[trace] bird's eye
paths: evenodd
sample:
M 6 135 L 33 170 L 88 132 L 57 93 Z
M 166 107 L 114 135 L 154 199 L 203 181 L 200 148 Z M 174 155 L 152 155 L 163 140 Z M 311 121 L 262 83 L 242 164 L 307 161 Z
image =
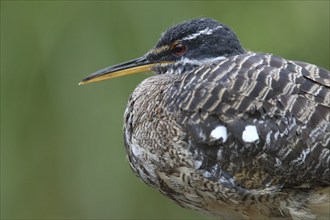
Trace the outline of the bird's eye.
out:
M 181 56 L 185 53 L 187 48 L 185 48 L 187 47 L 180 42 L 176 42 L 178 43 L 174 43 L 171 48 L 172 53 L 176 55 L 177 56 Z

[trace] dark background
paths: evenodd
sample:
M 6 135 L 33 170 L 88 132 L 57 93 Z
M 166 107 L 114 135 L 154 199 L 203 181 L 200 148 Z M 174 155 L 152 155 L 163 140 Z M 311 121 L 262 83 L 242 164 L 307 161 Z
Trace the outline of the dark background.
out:
M 128 97 L 137 84 L 149 75 L 143 74 L 120 78 L 84 86 L 78 86 L 78 82 L 84 77 L 101 68 L 140 56 L 152 47 L 162 32 L 172 25 L 182 21 L 197 17 L 212 17 L 232 27 L 239 37 L 244 47 L 250 50 L 273 53 L 288 59 L 299 60 L 316 64 L 329 69 L 329 1 L 182 1 L 45 1 L 1 1 L 1 218 L 59 219 L 68 218 L 80 219 L 113 218 L 178 218 L 191 219 L 208 218 L 191 211 L 183 209 L 137 179 L 131 171 L 126 160 L 122 130 L 122 117 Z

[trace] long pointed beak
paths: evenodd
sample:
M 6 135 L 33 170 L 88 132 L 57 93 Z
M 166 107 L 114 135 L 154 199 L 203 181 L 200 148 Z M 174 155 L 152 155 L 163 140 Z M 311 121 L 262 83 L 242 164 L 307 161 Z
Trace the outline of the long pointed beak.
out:
M 145 57 L 141 57 L 136 59 L 116 65 L 105 68 L 94 73 L 83 79 L 79 84 L 80 85 L 86 84 L 88 83 L 100 81 L 113 78 L 132 74 L 151 71 L 152 67 L 157 64 L 149 62 Z

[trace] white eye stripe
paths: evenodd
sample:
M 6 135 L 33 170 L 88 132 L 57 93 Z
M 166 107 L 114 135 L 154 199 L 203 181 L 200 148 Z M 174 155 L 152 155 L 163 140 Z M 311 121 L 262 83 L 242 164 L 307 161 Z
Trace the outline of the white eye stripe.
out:
M 206 58 L 198 60 L 199 59 L 191 59 L 184 57 L 183 57 L 176 63 L 181 64 L 193 64 L 202 65 L 207 63 L 214 62 L 226 59 L 226 57 L 222 56 L 214 58 Z
M 186 40 L 191 40 L 196 38 L 201 35 L 208 35 L 212 34 L 215 30 L 223 28 L 221 27 L 223 26 L 218 26 L 215 28 L 211 29 L 208 27 L 204 29 L 199 31 L 199 32 L 192 34 L 182 39 L 183 41 Z

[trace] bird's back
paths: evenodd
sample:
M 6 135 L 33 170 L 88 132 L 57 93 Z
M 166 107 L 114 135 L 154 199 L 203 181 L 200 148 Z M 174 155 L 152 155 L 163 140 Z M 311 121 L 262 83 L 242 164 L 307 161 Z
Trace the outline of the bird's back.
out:
M 272 158 L 270 162 L 267 158 L 269 173 L 284 175 L 287 182 L 296 185 L 310 181 L 317 181 L 329 183 L 330 173 L 330 75 L 328 71 L 314 65 L 289 61 L 272 55 L 250 53 L 231 57 L 217 63 L 207 65 L 191 73 L 185 73 L 175 84 L 169 94 L 177 94 L 174 99 L 169 100 L 168 106 L 176 106 L 175 112 L 185 130 L 194 138 L 196 143 L 204 143 L 211 146 L 215 146 L 220 150 L 230 150 L 230 158 L 233 154 L 239 157 L 254 156 L 261 153 L 265 153 Z M 214 143 L 210 135 L 215 128 L 222 125 L 227 129 L 226 141 Z M 255 127 L 257 136 L 255 141 L 250 141 L 245 126 Z M 279 167 L 273 167 L 280 162 Z M 255 135 L 251 130 L 250 135 Z M 236 146 L 229 147 L 232 143 Z M 218 157 L 217 162 L 222 160 Z

